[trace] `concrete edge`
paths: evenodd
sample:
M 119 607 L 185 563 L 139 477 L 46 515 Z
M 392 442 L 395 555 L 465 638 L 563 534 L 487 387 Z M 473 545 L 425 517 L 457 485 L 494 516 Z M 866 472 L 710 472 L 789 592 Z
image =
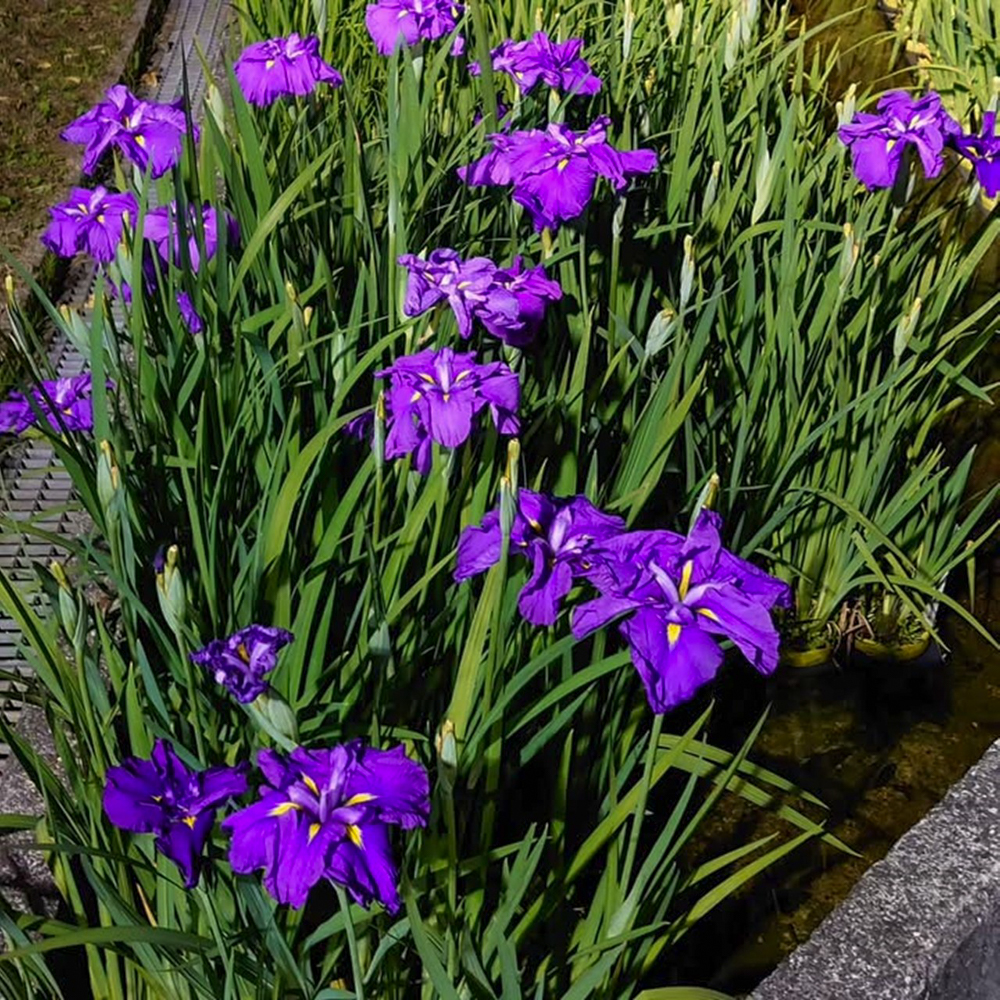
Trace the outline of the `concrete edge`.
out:
M 884 859 L 871 867 L 855 886 L 848 898 L 823 921 L 808 941 L 797 949 L 750 995 L 749 1000 L 995 1000 L 1000 996 L 1000 744 L 997 740 L 931 812 L 906 833 Z

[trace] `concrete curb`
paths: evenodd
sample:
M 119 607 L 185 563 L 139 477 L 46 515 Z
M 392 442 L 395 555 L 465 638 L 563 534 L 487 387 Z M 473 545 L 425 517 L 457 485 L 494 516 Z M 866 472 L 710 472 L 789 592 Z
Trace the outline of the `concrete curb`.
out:
M 996 742 L 928 815 L 903 836 L 891 852 L 864 875 L 847 898 L 794 953 L 750 995 L 749 1000 L 996 1000 L 1000 995 L 1000 741 Z

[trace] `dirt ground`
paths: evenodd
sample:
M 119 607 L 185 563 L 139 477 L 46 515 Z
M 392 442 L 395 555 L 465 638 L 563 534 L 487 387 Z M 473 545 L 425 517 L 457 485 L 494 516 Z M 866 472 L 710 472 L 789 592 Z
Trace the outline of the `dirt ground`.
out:
M 98 100 L 120 46 L 134 5 L 133 0 L 0 0 L 0 244 L 18 256 L 31 248 L 48 221 L 47 206 L 61 199 L 79 176 L 80 149 L 59 141 L 60 129 Z

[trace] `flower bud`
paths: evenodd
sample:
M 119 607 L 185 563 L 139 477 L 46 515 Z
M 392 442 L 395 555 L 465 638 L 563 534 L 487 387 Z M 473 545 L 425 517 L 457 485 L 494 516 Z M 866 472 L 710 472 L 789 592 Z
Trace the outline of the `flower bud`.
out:
M 450 791 L 457 772 L 457 743 L 455 733 L 455 726 L 451 719 L 446 719 L 442 724 L 435 739 L 435 746 L 438 757 L 441 778 Z
M 894 361 L 899 361 L 917 326 L 922 306 L 922 298 L 916 297 L 909 312 L 900 319 L 897 326 L 893 347 Z
M 677 2 L 672 5 L 667 7 L 666 18 L 666 22 L 669 40 L 672 44 L 676 43 L 681 31 L 683 19 L 684 8 L 683 3 Z
M 852 121 L 855 115 L 856 107 L 856 84 L 852 83 L 846 91 L 842 100 L 837 102 L 836 106 L 838 117 L 838 126 L 844 125 Z
M 187 601 L 183 577 L 179 569 L 179 547 L 173 543 L 167 550 L 162 562 L 158 558 L 154 560 L 154 568 L 156 575 L 157 594 L 162 614 L 171 630 L 179 634 L 186 616 Z
M 511 438 L 508 443 L 508 452 L 506 468 L 501 480 L 500 495 L 500 521 L 502 534 L 505 538 L 509 538 L 517 507 L 518 473 L 518 465 L 520 453 L 520 446 L 518 438 Z
M 684 238 L 684 256 L 681 268 L 681 275 L 679 299 L 679 308 L 683 312 L 691 296 L 695 273 L 694 242 L 690 235 Z
M 375 409 L 373 432 L 373 448 L 374 460 L 376 468 L 383 468 L 385 457 L 385 443 L 387 416 L 384 392 L 379 392 L 376 402 Z
M 702 213 L 703 216 L 707 214 L 715 202 L 717 195 L 719 180 L 721 169 L 721 162 L 717 160 L 712 163 L 710 177 L 703 196 Z
M 11 274 L 6 274 L 4 281 L 5 291 L 8 304 L 12 309 L 15 305 L 15 289 L 13 277 Z
M 58 560 L 54 560 L 50 563 L 49 570 L 59 587 L 58 598 L 58 605 L 60 621 L 67 636 L 73 641 L 75 648 L 81 649 L 84 638 L 85 623 L 81 615 L 80 598 L 73 592 L 63 566 Z
M 110 441 L 102 440 L 99 445 L 99 453 L 97 465 L 97 486 L 98 496 L 106 516 L 110 522 L 115 521 L 120 514 L 120 503 L 119 496 L 121 484 L 119 468 L 116 463 Z

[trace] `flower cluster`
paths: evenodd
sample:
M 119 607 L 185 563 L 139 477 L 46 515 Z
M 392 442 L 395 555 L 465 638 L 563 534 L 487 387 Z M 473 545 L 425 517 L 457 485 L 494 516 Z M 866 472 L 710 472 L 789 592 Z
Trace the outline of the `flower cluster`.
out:
M 519 598 L 520 613 L 531 623 L 547 627 L 556 621 L 562 599 L 569 593 L 576 578 L 586 579 L 601 594 L 572 611 L 572 632 L 579 639 L 615 620 L 629 645 L 653 712 L 662 713 L 689 699 L 701 685 L 713 678 L 723 656 L 712 635 L 728 637 L 761 673 L 770 673 L 777 666 L 779 637 L 769 613 L 774 606 L 787 603 L 790 591 L 787 585 L 721 547 L 721 518 L 704 509 L 687 537 L 668 531 L 625 532 L 624 522 L 595 508 L 586 497 L 556 498 L 521 489 L 510 534 L 510 550 L 532 560 L 532 573 Z M 502 542 L 499 510 L 487 515 L 480 526 L 467 526 L 459 541 L 455 579 L 459 582 L 486 570 L 499 560 Z
M 0 433 L 19 434 L 37 422 L 40 413 L 53 433 L 68 431 L 88 431 L 93 429 L 92 380 L 90 372 L 76 376 L 43 381 L 31 391 L 31 399 L 19 392 L 12 393 L 9 398 L 0 404 Z
M 314 36 L 300 37 L 297 32 L 286 37 L 275 38 L 253 44 L 244 49 L 234 66 L 234 73 L 243 94 L 247 101 L 258 106 L 266 106 L 285 96 L 307 96 L 321 83 L 327 83 L 334 87 L 342 86 L 343 77 L 319 56 L 319 39 Z
M 160 177 L 179 162 L 183 149 L 183 140 L 188 128 L 183 103 L 162 104 L 140 100 L 123 85 L 117 85 L 106 91 L 106 99 L 73 121 L 62 133 L 62 139 L 85 146 L 82 168 L 85 174 L 92 174 L 107 148 L 114 147 L 143 173 L 150 168 L 153 178 Z M 199 134 L 197 127 L 192 124 L 193 138 L 196 142 Z
M 458 169 L 459 177 L 470 186 L 513 186 L 513 198 L 528 210 L 538 231 L 547 228 L 554 231 L 563 223 L 578 218 L 590 204 L 598 175 L 607 178 L 618 192 L 625 191 L 630 176 L 652 172 L 657 164 L 657 155 L 651 150 L 618 151 L 607 142 L 608 117 L 601 116 L 584 132 L 575 132 L 563 123 L 550 123 L 547 129 L 497 133 L 489 136 L 494 149 L 478 161 Z
M 454 0 L 379 0 L 367 6 L 365 20 L 368 31 L 380 54 L 391 55 L 401 43 L 411 47 L 423 40 L 432 41 L 454 31 L 465 7 Z
M 221 826 L 232 834 L 228 860 L 235 872 L 246 873 L 265 868 L 264 885 L 278 902 L 303 907 L 311 888 L 324 878 L 344 886 L 354 900 L 365 907 L 377 900 L 393 913 L 399 908 L 396 872 L 387 829 L 394 825 L 407 829 L 426 825 L 430 809 L 427 770 L 407 757 L 402 746 L 390 751 L 377 750 L 358 741 L 322 750 L 295 749 L 286 759 L 267 749 L 258 754 L 258 765 L 266 782 L 258 801 L 225 818 Z M 193 887 L 199 879 L 203 853 L 220 805 L 248 791 L 248 764 L 194 770 L 185 764 L 167 741 L 157 740 L 150 760 L 132 757 L 107 770 L 103 810 L 114 825 L 136 833 L 155 833 L 157 850 L 176 864 L 187 888 Z
M 278 652 L 293 640 L 293 634 L 284 629 L 253 624 L 224 639 L 214 639 L 201 649 L 189 655 L 193 662 L 207 669 L 217 683 L 223 685 L 240 703 L 249 703 L 268 690 L 267 676 L 276 666 Z
M 600 90 L 601 82 L 589 65 L 580 55 L 584 43 L 582 39 L 570 39 L 561 43 L 552 41 L 546 32 L 538 31 L 528 40 L 519 42 L 508 39 L 491 52 L 493 71 L 506 73 L 514 80 L 522 94 L 527 94 L 540 82 L 553 89 L 566 91 L 572 95 L 592 96 Z M 475 76 L 482 72 L 478 63 L 470 63 L 469 72 Z
M 125 759 L 121 765 L 108 768 L 103 803 L 105 812 L 111 822 L 120 828 L 139 833 L 156 833 L 156 849 L 176 864 L 188 889 L 197 883 L 204 846 L 214 825 L 217 807 L 228 799 L 244 794 L 248 788 L 246 764 L 235 767 L 217 766 L 198 771 L 186 766 L 168 741 L 160 739 L 155 742 L 150 761 L 134 757 Z
M 230 861 L 235 872 L 249 873 L 263 867 L 265 888 L 279 902 L 302 907 L 311 888 L 324 878 L 344 886 L 354 900 L 365 907 L 378 900 L 391 912 L 398 911 L 397 875 L 389 843 L 389 827 L 395 825 L 407 829 L 426 825 L 430 809 L 428 775 L 423 767 L 407 758 L 402 745 L 390 751 L 375 750 L 358 740 L 330 749 L 312 751 L 298 748 L 285 758 L 269 750 L 261 751 L 257 761 L 267 783 L 258 801 L 224 820 L 221 826 L 232 833 Z
M 462 261 L 457 251 L 441 248 L 433 251 L 426 260 L 413 255 L 402 255 L 398 262 L 409 270 L 409 278 L 404 310 L 408 316 L 417 316 L 442 302 L 447 302 L 455 315 L 462 339 L 471 336 L 473 320 L 478 319 L 489 332 L 511 346 L 524 347 L 533 340 L 543 320 L 546 303 L 560 299 L 563 294 L 558 283 L 546 277 L 544 267 L 525 268 L 521 257 L 517 257 L 511 269 L 502 269 L 484 256 Z
M 414 453 L 414 467 L 423 474 L 430 473 L 433 441 L 451 449 L 460 446 L 471 434 L 473 418 L 487 406 L 497 429 L 503 435 L 516 435 L 519 431 L 518 411 L 520 396 L 518 377 L 502 361 L 478 365 L 475 352 L 459 353 L 449 348 L 438 350 L 431 349 L 398 359 L 391 367 L 376 373 L 376 377 L 391 380 L 386 399 L 388 432 L 386 439 L 386 458 L 392 458 Z

